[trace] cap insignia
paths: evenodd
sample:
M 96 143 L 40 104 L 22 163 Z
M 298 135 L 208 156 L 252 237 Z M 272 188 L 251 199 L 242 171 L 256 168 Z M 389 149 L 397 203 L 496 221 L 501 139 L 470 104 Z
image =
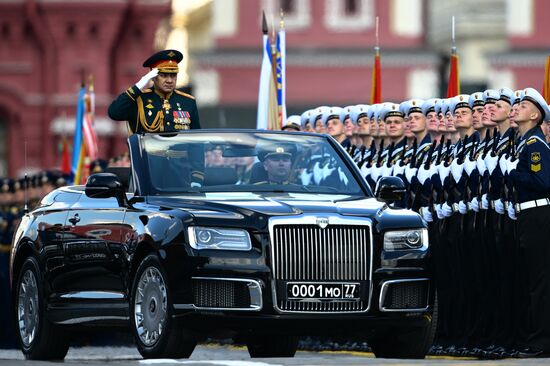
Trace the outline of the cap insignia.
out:
M 276 147 L 276 152 L 279 153 L 284 153 L 284 148 L 280 147 L 279 147 L 277 149 Z
M 175 53 L 172 51 L 171 51 L 167 54 L 170 58 L 171 57 L 175 56 Z

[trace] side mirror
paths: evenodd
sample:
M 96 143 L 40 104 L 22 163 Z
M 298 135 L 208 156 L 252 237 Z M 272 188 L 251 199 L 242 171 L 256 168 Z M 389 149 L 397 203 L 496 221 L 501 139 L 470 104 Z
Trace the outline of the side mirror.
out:
M 85 188 L 85 195 L 91 198 L 108 198 L 115 197 L 120 205 L 124 205 L 125 199 L 125 190 L 123 184 L 115 174 L 109 173 L 98 173 L 90 176 L 87 180 Z
M 406 192 L 406 188 L 404 183 L 401 178 L 397 177 L 381 177 L 378 181 L 375 188 L 375 196 L 378 200 L 383 201 L 389 204 L 395 202 L 402 200 Z

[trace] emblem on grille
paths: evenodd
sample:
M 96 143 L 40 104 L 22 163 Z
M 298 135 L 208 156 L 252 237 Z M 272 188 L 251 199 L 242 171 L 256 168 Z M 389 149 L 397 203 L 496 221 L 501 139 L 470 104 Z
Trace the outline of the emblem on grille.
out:
M 328 225 L 329 223 L 329 219 L 325 217 L 317 217 L 316 219 L 316 223 L 321 229 L 325 229 Z

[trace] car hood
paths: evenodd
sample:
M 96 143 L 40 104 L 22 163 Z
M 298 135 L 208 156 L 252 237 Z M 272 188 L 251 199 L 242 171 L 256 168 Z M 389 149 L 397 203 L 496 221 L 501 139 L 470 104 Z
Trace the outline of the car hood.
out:
M 316 214 L 368 217 L 377 222 L 387 222 L 384 226 L 388 225 L 400 227 L 423 226 L 421 218 L 415 213 L 411 211 L 398 209 L 390 209 L 382 202 L 378 201 L 374 198 L 360 198 L 343 195 L 304 194 L 296 193 L 273 194 L 235 193 L 208 193 L 199 197 L 195 196 L 185 196 L 157 197 L 149 199 L 147 203 L 184 210 L 192 215 L 199 224 L 212 224 L 212 220 L 216 221 L 223 220 L 227 224 L 234 220 L 237 225 L 258 226 L 262 227 L 267 223 L 268 217 Z

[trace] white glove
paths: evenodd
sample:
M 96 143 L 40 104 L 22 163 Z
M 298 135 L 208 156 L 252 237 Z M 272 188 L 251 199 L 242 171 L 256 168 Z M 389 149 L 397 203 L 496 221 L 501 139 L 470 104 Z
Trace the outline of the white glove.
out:
M 499 165 L 499 167 L 503 175 L 505 175 L 507 171 L 507 156 L 506 158 L 503 154 L 498 161 Z
M 378 167 L 375 163 L 371 168 L 371 174 L 370 172 L 371 179 L 375 182 L 377 182 L 378 178 L 381 176 L 383 167 Z
M 152 70 L 145 75 L 135 84 L 139 89 L 143 89 L 148 84 L 151 79 L 157 76 L 159 72 L 158 68 L 153 68 Z
M 495 201 L 495 212 L 499 213 L 500 214 L 504 214 L 505 212 L 504 205 L 501 199 L 499 199 Z
M 418 169 L 417 173 L 417 177 L 420 183 L 423 184 L 427 179 L 431 177 L 430 169 L 425 169 L 425 167 L 423 163 L 422 166 Z
M 485 163 L 486 167 L 489 172 L 491 175 L 498 164 L 498 156 L 494 155 L 492 151 L 491 153 L 487 154 L 485 158 Z
M 509 218 L 513 220 L 517 220 L 515 209 L 513 204 L 509 203 L 508 208 L 508 214 Z
M 441 205 L 441 210 L 443 217 L 448 217 L 452 215 L 453 211 L 451 207 L 445 202 L 445 203 Z
M 426 222 L 431 222 L 433 221 L 433 217 L 431 212 L 430 211 L 428 206 L 421 208 L 421 212 L 422 216 Z
M 464 164 L 464 169 L 466 172 L 469 177 L 475 168 L 476 170 L 477 165 L 476 160 L 470 160 L 470 158 L 466 158 Z
M 437 204 L 433 207 L 435 208 L 438 219 L 440 219 L 440 220 L 446 217 L 442 209 L 442 205 L 441 204 Z
M 392 176 L 393 169 L 393 165 L 389 165 L 388 163 L 384 164 L 383 165 L 381 171 L 381 175 L 384 176 Z
M 506 168 L 507 166 L 507 173 L 510 174 L 511 172 L 512 171 L 516 169 L 519 161 L 519 159 L 516 159 L 512 160 L 512 158 L 508 158 L 510 159 L 507 159 Z
M 405 171 L 405 165 L 402 165 L 398 163 L 393 166 L 393 176 L 397 176 L 402 175 Z
M 460 179 L 462 175 L 463 169 L 464 168 L 463 165 L 465 164 L 460 164 L 458 163 L 458 159 L 454 159 L 450 166 L 452 176 L 457 183 Z
M 477 168 L 480 175 L 483 176 L 485 171 L 487 170 L 485 163 L 485 160 L 481 158 L 480 158 L 476 160 L 476 162 Z
M 440 177 L 441 182 L 443 183 L 448 176 L 450 172 L 450 164 L 449 166 L 445 166 L 445 163 L 441 163 L 437 165 L 437 169 Z
M 479 201 L 477 197 L 474 197 L 470 202 L 470 207 L 473 211 L 478 212 L 479 212 L 480 206 Z
M 487 194 L 483 194 L 482 197 L 481 208 L 487 210 L 489 207 L 488 195 Z
M 468 209 L 466 204 L 462 199 L 458 204 L 458 211 L 463 215 L 467 213 Z
M 405 168 L 405 176 L 408 182 L 410 183 L 412 182 L 412 178 L 416 175 L 417 171 L 417 168 L 411 168 L 408 164 Z
M 431 164 L 430 166 L 429 173 L 430 177 L 432 178 L 436 175 L 438 174 L 438 170 L 435 164 Z

